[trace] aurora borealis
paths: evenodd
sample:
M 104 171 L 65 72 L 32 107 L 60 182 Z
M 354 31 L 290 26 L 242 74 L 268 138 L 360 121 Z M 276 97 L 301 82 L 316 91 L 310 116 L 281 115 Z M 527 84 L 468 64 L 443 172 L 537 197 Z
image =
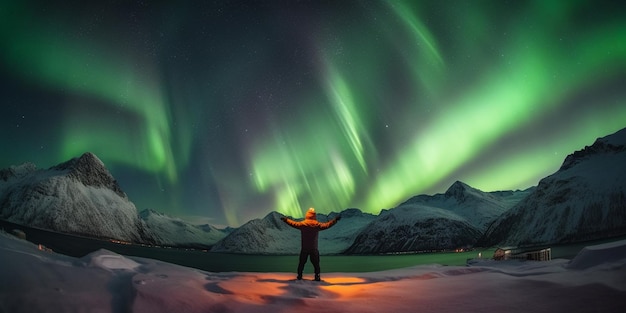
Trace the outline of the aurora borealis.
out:
M 558 169 L 566 155 L 626 126 L 626 10 L 619 1 L 536 1 L 86 1 L 73 3 L 49 1 L 3 1 L 0 7 L 0 76 L 2 83 L 0 168 L 28 161 L 45 168 L 90 151 L 100 157 L 139 209 L 151 208 L 186 219 L 207 219 L 212 223 L 236 226 L 274 210 L 297 217 L 311 206 L 323 213 L 353 207 L 376 214 L 414 195 L 443 192 L 457 179 L 484 191 L 528 188 Z

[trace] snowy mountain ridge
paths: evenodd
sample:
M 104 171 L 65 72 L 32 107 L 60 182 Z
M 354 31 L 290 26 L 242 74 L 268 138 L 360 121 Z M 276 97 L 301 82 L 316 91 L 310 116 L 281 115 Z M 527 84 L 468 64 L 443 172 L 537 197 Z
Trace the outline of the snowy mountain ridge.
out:
M 47 169 L 38 169 L 33 163 L 26 163 L 0 170 L 0 218 L 14 223 L 67 233 L 99 238 L 115 239 L 126 241 L 171 246 L 181 246 L 207 248 L 226 236 L 229 230 L 220 230 L 210 225 L 192 225 L 182 220 L 159 213 L 153 210 L 145 210 L 138 214 L 136 207 L 122 190 L 117 182 L 98 157 L 89 152 Z
M 445 193 L 432 195 L 420 195 L 413 197 L 402 203 L 398 207 L 413 205 L 432 207 L 443 209 L 452 213 L 457 217 L 463 219 L 471 225 L 481 231 L 485 231 L 489 223 L 499 216 L 530 193 L 534 188 L 530 188 L 522 191 L 506 191 L 484 192 L 459 181 L 455 181 L 448 189 Z
M 336 226 L 320 233 L 320 251 L 324 254 L 343 253 L 381 253 L 447 249 L 472 246 L 515 245 L 538 245 L 577 241 L 626 234 L 626 128 L 613 134 L 596 140 L 593 144 L 573 153 L 566 158 L 558 171 L 540 181 L 538 185 L 527 190 L 484 192 L 457 181 L 443 194 L 414 196 L 392 209 L 384 210 L 377 216 L 350 209 L 328 215 L 318 214 L 318 218 L 323 221 L 333 218 L 335 214 L 342 214 L 343 220 Z M 209 246 L 217 252 L 290 254 L 299 252 L 299 233 L 280 221 L 281 213 L 273 212 L 261 219 L 255 219 L 234 230 L 220 230 L 208 225 L 196 226 L 152 210 L 145 210 L 140 214 L 101 161 L 89 152 L 43 171 L 30 162 L 0 170 L 0 219 L 20 224 L 87 236 L 166 245 Z
M 598 138 L 591 146 L 587 146 L 582 149 L 567 156 L 562 165 L 559 171 L 564 171 L 583 161 L 588 160 L 594 156 L 594 155 L 620 153 L 626 151 L 626 129 L 623 129 L 613 134 L 602 138 Z
M 371 254 L 450 249 L 472 246 L 481 234 L 479 230 L 471 225 L 462 217 L 449 210 L 414 203 L 405 204 L 393 209 L 384 211 L 365 227 L 361 231 L 353 243 L 345 252 L 351 254 Z
M 0 171 L 0 218 L 20 224 L 74 234 L 136 242 L 153 242 L 153 238 L 146 226 L 139 218 L 135 206 L 127 197 L 99 159 L 93 153 L 85 153 L 80 158 L 75 158 L 46 170 L 40 170 L 30 163 L 12 167 Z
M 369 254 L 390 253 L 465 248 L 472 247 L 477 241 L 490 223 L 524 197 L 528 195 L 533 188 L 522 191 L 511 191 L 483 192 L 457 180 L 445 193 L 432 195 L 419 195 L 411 198 L 392 209 L 382 211 L 372 222 L 362 229 L 352 245 L 344 252 L 354 254 Z
M 611 135 L 596 140 L 594 144 L 567 156 L 559 170 L 553 174 L 541 180 L 535 190 L 527 197 L 496 220 L 489 228 L 479 243 L 484 246 L 497 245 L 540 245 L 588 240 L 626 234 L 626 128 Z
M 23 208 L 3 208 L 2 218 L 26 225 L 91 236 L 143 242 L 142 237 L 137 235 L 125 236 L 123 231 L 110 225 L 130 220 L 134 224 L 123 226 L 127 230 L 140 229 L 143 237 L 149 237 L 149 242 L 161 245 L 180 245 L 206 248 L 215 245 L 212 250 L 222 252 L 290 254 L 299 251 L 298 232 L 279 221 L 281 215 L 272 212 L 262 219 L 251 221 L 232 232 L 221 231 L 209 225 L 202 227 L 191 225 L 181 220 L 150 210 L 144 210 L 139 214 L 102 162 L 93 154 L 87 153 L 82 156 L 60 164 L 47 170 L 37 170 L 33 164 L 25 164 L 0 171 L 4 183 L 0 183 L 14 196 L 19 189 L 24 194 L 36 195 L 38 189 L 58 188 L 62 184 L 93 191 L 85 196 L 96 203 L 99 208 L 108 208 L 105 212 L 116 212 L 119 203 L 125 203 L 128 207 L 124 216 L 108 216 L 106 222 L 92 222 L 94 215 L 87 212 L 99 210 L 93 208 L 70 214 L 53 210 L 42 210 L 48 206 L 31 201 L 30 207 L 43 209 L 37 213 Z M 507 206 L 497 201 L 504 198 L 509 199 L 520 192 L 503 193 L 508 197 L 500 197 L 480 191 L 457 181 L 446 193 L 433 196 L 421 195 L 408 200 L 392 215 L 399 221 L 413 221 L 413 225 L 422 225 L 413 231 L 430 233 L 448 246 L 465 246 L 474 242 L 475 233 L 481 231 L 479 227 L 494 214 L 487 209 L 502 210 Z M 357 237 L 373 230 L 366 230 L 368 225 L 380 217 L 365 213 L 357 209 L 349 209 L 340 213 L 344 218 L 338 226 L 320 233 L 320 251 L 324 254 L 342 253 L 353 245 Z M 68 195 L 59 193 L 52 199 L 65 202 L 64 206 L 71 207 L 86 201 L 72 197 L 81 193 L 73 192 Z M 49 212 L 55 212 L 55 218 L 67 222 L 53 225 L 33 220 L 31 216 L 49 220 Z M 406 228 L 407 225 L 390 225 L 388 220 L 381 220 L 370 227 L 376 229 L 387 226 L 391 229 Z M 447 229 L 462 229 L 465 240 L 449 239 Z M 381 253 L 362 247 L 367 244 L 361 242 L 361 248 L 351 248 L 354 253 Z M 464 212 L 477 212 L 476 205 L 487 202 L 482 210 L 489 213 L 476 215 Z M 426 240 L 428 249 L 433 249 L 439 244 L 433 238 Z M 393 238 L 400 242 L 411 240 L 413 235 L 404 232 L 405 237 Z M 333 218 L 335 213 L 329 215 L 319 214 L 320 220 Z M 110 195 L 106 197 L 95 195 L 95 191 Z M 386 236 L 379 236 L 368 239 L 380 240 Z M 417 248 L 409 245 L 404 250 Z M 407 210 L 412 207 L 423 209 Z
M 96 187 L 100 187 L 112 190 L 121 197 L 127 199 L 127 195 L 122 190 L 117 182 L 106 168 L 103 162 L 96 156 L 92 153 L 87 152 L 80 157 L 71 159 L 70 160 L 52 167 L 51 170 L 66 171 L 68 177 L 76 180 L 86 186 Z
M 227 236 L 215 244 L 210 251 L 215 252 L 228 252 L 251 254 L 289 254 L 299 250 L 299 241 L 294 240 L 293 235 L 286 231 L 290 227 L 280 220 L 283 215 L 276 212 L 271 212 L 261 219 L 254 219 L 235 229 Z
M 208 248 L 226 236 L 230 231 L 219 229 L 209 224 L 201 225 L 193 225 L 178 218 L 172 217 L 152 209 L 144 209 L 139 214 L 140 217 L 151 231 L 160 245 Z
M 492 221 L 522 198 L 529 194 L 532 188 L 522 191 L 502 191 L 486 193 L 457 181 L 443 194 L 414 196 L 395 208 L 383 211 L 378 215 L 364 213 L 358 209 L 348 209 L 338 213 L 318 214 L 318 220 L 325 221 L 332 219 L 337 214 L 342 214 L 342 220 L 335 226 L 319 233 L 319 249 L 321 254 L 334 254 L 338 253 L 365 254 L 448 249 L 472 246 L 482 234 L 488 223 Z M 280 221 L 281 213 L 273 212 L 263 218 L 250 221 L 237 229 L 216 244 L 211 251 L 216 252 L 244 253 L 294 254 L 300 250 L 299 232 Z

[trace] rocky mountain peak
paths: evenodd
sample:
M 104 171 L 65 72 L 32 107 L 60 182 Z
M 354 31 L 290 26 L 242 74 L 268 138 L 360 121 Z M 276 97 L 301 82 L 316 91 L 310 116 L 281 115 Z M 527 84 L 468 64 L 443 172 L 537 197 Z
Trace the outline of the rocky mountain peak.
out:
M 466 196 L 467 191 L 471 190 L 473 188 L 462 182 L 458 181 L 457 181 L 451 185 L 445 193 L 445 196 L 448 197 L 454 198 L 460 201 L 462 201 Z
M 360 209 L 356 208 L 349 208 L 341 212 L 340 213 L 342 217 L 350 217 L 359 216 L 367 213 L 363 213 Z
M 63 171 L 68 171 L 68 176 L 82 183 L 86 186 L 100 187 L 104 187 L 112 190 L 121 197 L 127 198 L 126 194 L 121 189 L 117 182 L 106 168 L 104 164 L 94 153 L 87 152 L 77 158 L 74 158 L 51 168 L 53 169 Z

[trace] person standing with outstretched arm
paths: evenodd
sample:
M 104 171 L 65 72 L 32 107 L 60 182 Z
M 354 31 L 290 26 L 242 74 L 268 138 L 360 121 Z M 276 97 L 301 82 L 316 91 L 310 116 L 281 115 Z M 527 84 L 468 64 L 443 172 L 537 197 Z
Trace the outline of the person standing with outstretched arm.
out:
M 320 257 L 318 247 L 318 235 L 319 231 L 327 229 L 336 224 L 341 218 L 340 214 L 332 220 L 324 223 L 317 222 L 315 208 L 310 208 L 307 212 L 303 221 L 295 221 L 287 217 L 282 217 L 281 219 L 290 226 L 300 230 L 301 232 L 301 249 L 299 257 L 299 262 L 297 270 L 297 279 L 301 281 L 303 270 L 308 257 L 311 261 L 313 265 L 315 273 L 315 281 L 320 281 Z

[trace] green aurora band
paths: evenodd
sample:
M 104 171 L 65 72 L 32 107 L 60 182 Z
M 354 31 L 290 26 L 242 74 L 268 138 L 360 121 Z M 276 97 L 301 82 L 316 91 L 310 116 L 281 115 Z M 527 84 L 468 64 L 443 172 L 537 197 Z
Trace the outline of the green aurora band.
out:
M 548 44 L 556 35 L 545 31 L 529 33 L 523 28 L 511 34 L 510 54 L 488 66 L 454 98 L 429 92 L 448 90 L 442 77 L 452 73 L 442 73 L 447 67 L 433 39 L 416 14 L 404 4 L 398 3 L 393 10 L 402 21 L 394 29 L 402 29 L 410 35 L 402 41 L 409 42 L 409 57 L 405 51 L 395 51 L 406 63 L 406 68 L 410 70 L 411 84 L 418 90 L 425 90 L 424 95 L 417 94 L 404 105 L 407 117 L 420 113 L 411 109 L 418 103 L 431 102 L 433 106 L 446 105 L 456 109 L 436 114 L 426 127 L 417 126 L 408 141 L 398 142 L 394 158 L 385 165 L 375 163 L 377 152 L 369 139 L 368 123 L 373 117 L 368 115 L 380 102 L 369 94 L 377 79 L 361 81 L 358 75 L 350 76 L 352 69 L 365 69 L 368 78 L 384 76 L 375 69 L 375 63 L 368 59 L 343 70 L 333 65 L 332 58 L 324 57 L 327 68 L 323 72 L 330 105 L 342 114 L 317 118 L 316 134 L 299 134 L 286 142 L 301 145 L 288 150 L 280 149 L 285 141 L 265 143 L 253 159 L 257 185 L 261 191 L 274 190 L 280 212 L 299 216 L 306 204 L 301 199 L 313 199 L 321 207 L 341 207 L 351 204 L 376 213 L 382 208 L 388 208 L 410 196 L 429 189 L 475 158 L 505 135 L 521 128 L 557 107 L 568 105 L 562 99 L 589 83 L 588 77 L 617 74 L 606 71 L 611 65 L 626 60 L 626 23 L 601 27 L 576 40 L 573 46 L 562 47 Z M 521 188 L 536 184 L 538 178 L 551 172 L 563 159 L 563 153 L 545 156 L 545 143 L 512 156 L 496 166 L 471 173 L 466 180 L 470 185 L 489 190 L 501 188 Z M 624 127 L 626 120 L 626 105 L 620 105 L 610 112 L 603 111 L 583 116 L 581 127 L 572 129 L 576 132 L 565 144 L 560 139 L 550 143 L 555 151 L 572 151 L 587 144 L 589 130 L 598 135 Z M 368 181 L 367 196 L 355 203 L 356 182 Z M 555 29 L 553 16 L 546 15 L 537 29 Z M 367 175 L 369 167 L 384 166 L 380 173 Z M 318 133 L 331 125 L 332 120 L 340 130 Z M 352 147 L 349 151 L 337 152 L 337 147 Z M 566 11 L 571 4 L 565 4 L 555 11 Z M 483 24 L 488 22 L 471 20 L 466 23 Z M 355 104 L 355 94 L 365 95 L 358 99 L 359 105 Z M 362 54 L 376 53 L 365 48 Z M 346 165 L 358 161 L 359 167 Z M 541 7 L 528 10 L 542 12 Z M 564 49 L 579 51 L 575 55 Z M 478 11 L 468 16 L 478 16 Z M 365 46 L 357 45 L 362 51 Z
M 588 144 L 590 140 L 626 127 L 626 106 L 624 94 L 602 96 L 559 124 L 555 134 L 531 139 L 519 133 L 530 133 L 537 124 L 550 124 L 555 112 L 567 110 L 581 90 L 601 89 L 603 82 L 624 78 L 626 59 L 626 18 L 577 25 L 576 15 L 594 8 L 580 1 L 533 1 L 515 13 L 499 19 L 513 19 L 495 29 L 489 25 L 498 20 L 498 12 L 475 6 L 460 7 L 447 13 L 448 26 L 434 25 L 420 1 L 389 1 L 362 12 L 363 16 L 330 33 L 319 31 L 310 38 L 317 59 L 316 88 L 290 96 L 299 108 L 290 115 L 270 115 L 262 126 L 249 125 L 254 131 L 253 139 L 241 141 L 241 160 L 204 175 L 216 181 L 219 197 L 216 201 L 228 224 L 236 226 L 247 219 L 272 210 L 298 217 L 310 206 L 322 212 L 338 211 L 351 206 L 376 214 L 414 195 L 441 191 L 441 186 L 458 179 L 482 190 L 526 188 L 557 169 L 567 154 Z M 180 103 L 191 101 L 165 82 L 163 69 L 155 59 L 146 58 L 98 38 L 75 38 L 62 30 L 72 27 L 69 21 L 52 30 L 36 22 L 38 16 L 24 5 L 4 4 L 0 11 L 1 62 L 17 77 L 51 89 L 68 90 L 76 96 L 64 106 L 66 117 L 59 134 L 60 149 L 53 159 L 61 161 L 91 150 L 109 164 L 133 167 L 152 174 L 164 185 L 174 189 L 188 170 L 195 147 L 207 140 L 186 126 L 203 122 Z M 241 79 L 231 72 L 212 91 Z M 264 199 L 254 213 L 242 211 L 257 197 Z M 520 141 L 506 150 L 496 150 L 503 141 Z M 574 24 L 576 31 L 565 31 Z
M 60 159 L 69 159 L 90 150 L 99 155 L 106 155 L 107 159 L 165 175 L 172 183 L 177 181 L 177 157 L 173 151 L 188 151 L 190 147 L 175 147 L 171 135 L 171 123 L 166 101 L 162 94 L 157 73 L 152 72 L 149 62 L 132 63 L 133 59 L 120 54 L 111 48 L 84 40 L 78 41 L 35 24 L 38 19 L 25 12 L 26 8 L 15 6 L 19 14 L 10 10 L 1 10 L 2 28 L 0 35 L 9 40 L 3 40 L 3 56 L 10 67 L 19 74 L 40 83 L 49 88 L 69 89 L 79 95 L 87 95 L 92 98 L 113 106 L 112 110 L 104 111 L 104 116 L 94 117 L 93 107 L 83 99 L 75 100 L 81 104 L 71 108 L 67 115 L 66 127 Z M 131 119 L 129 130 L 112 127 L 110 121 L 121 118 Z M 122 118 L 118 112 L 123 112 Z

